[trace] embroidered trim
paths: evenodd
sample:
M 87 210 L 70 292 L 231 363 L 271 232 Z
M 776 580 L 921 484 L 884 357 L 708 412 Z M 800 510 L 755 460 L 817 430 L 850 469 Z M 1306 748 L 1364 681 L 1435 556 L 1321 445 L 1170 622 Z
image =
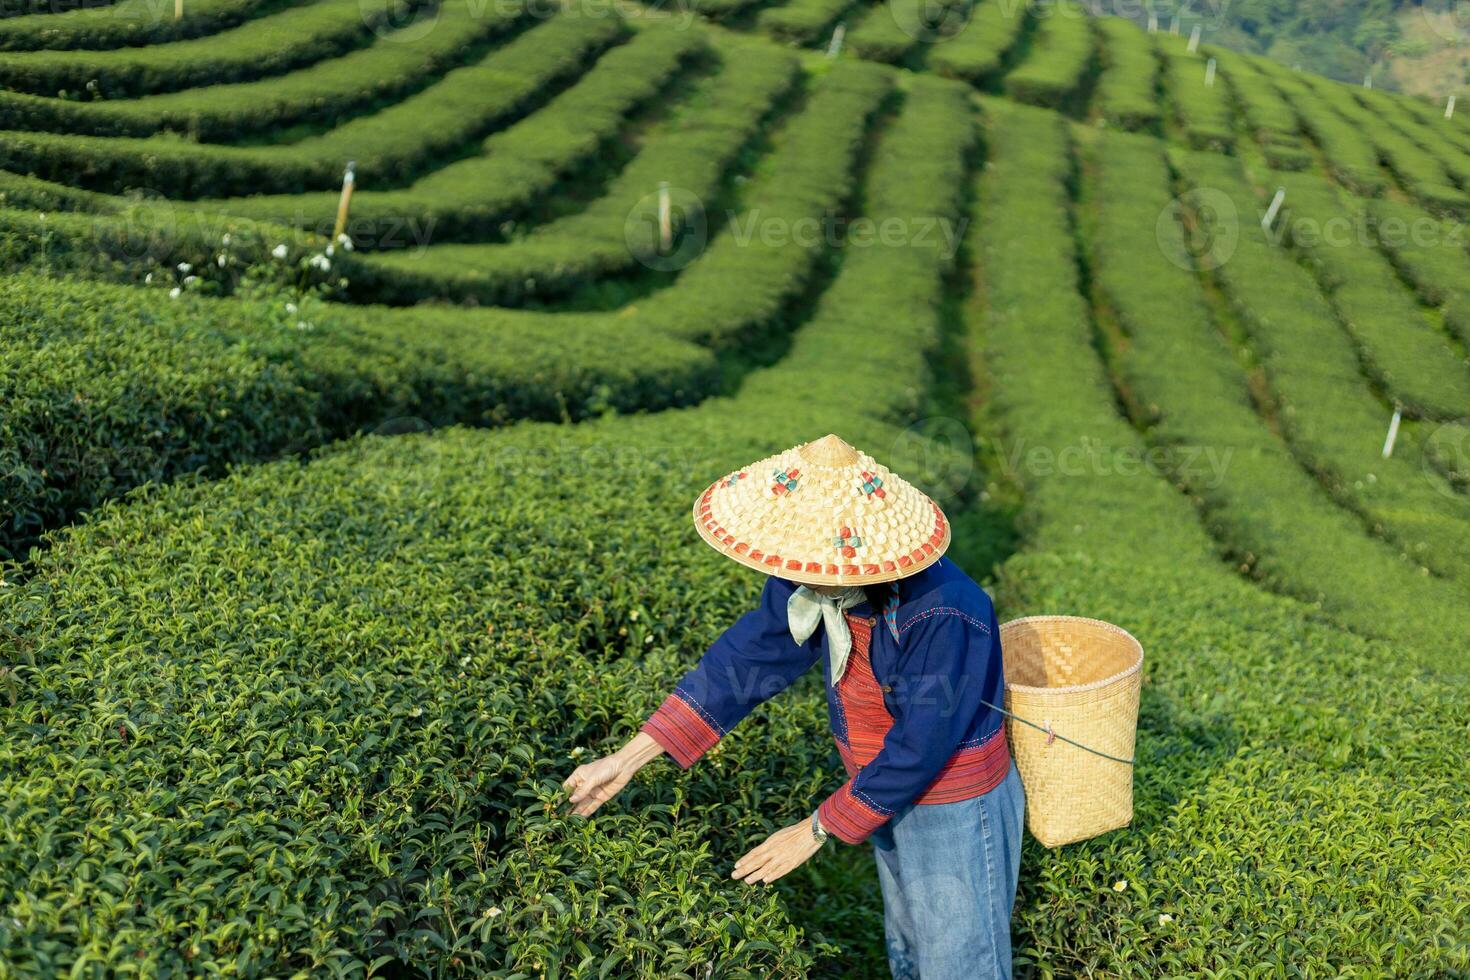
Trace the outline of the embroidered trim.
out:
M 899 605 L 899 591 L 898 586 L 895 582 L 890 584 L 890 594 L 886 602 L 883 614 L 884 619 L 895 641 L 900 640 L 900 634 L 897 624 L 897 613 Z
M 991 632 L 987 624 L 955 607 L 943 606 L 929 609 L 915 616 L 902 625 L 899 630 L 900 636 L 905 633 L 916 623 L 937 615 L 950 615 L 958 617 L 988 634 Z
M 692 708 L 715 732 L 719 737 L 727 733 L 710 712 L 695 698 L 681 687 L 676 687 L 673 694 L 677 696 Z
M 668 696 L 656 711 L 640 728 L 640 732 L 647 734 L 666 750 L 681 768 L 687 769 L 720 740 L 720 735 L 706 723 L 690 703 L 676 693 Z
M 845 784 L 823 801 L 819 808 L 819 815 L 823 826 L 831 833 L 847 843 L 858 844 L 890 819 L 891 814 L 885 814 L 874 809 L 872 802 L 861 799 L 852 792 L 852 781 L 850 778 Z

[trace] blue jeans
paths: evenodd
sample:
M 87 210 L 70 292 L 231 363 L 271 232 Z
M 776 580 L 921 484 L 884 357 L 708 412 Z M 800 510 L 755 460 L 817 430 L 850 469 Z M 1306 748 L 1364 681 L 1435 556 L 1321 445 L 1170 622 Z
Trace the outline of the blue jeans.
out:
M 986 980 L 1011 977 L 1010 921 L 1017 887 L 1025 800 L 1015 763 L 1001 783 L 981 796 L 948 804 L 909 804 L 872 835 L 885 909 L 886 947 L 894 980 Z

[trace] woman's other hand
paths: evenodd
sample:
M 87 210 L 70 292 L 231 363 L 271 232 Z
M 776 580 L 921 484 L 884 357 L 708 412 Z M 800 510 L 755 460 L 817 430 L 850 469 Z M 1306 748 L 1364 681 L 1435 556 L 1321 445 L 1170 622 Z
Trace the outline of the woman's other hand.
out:
M 563 788 L 569 791 L 573 813 L 585 817 L 590 816 L 619 792 L 643 766 L 663 753 L 662 747 L 647 734 L 639 733 L 621 749 L 614 753 L 577 767 L 563 783 Z
M 770 883 L 782 877 L 798 867 L 816 853 L 822 846 L 813 835 L 811 820 L 808 818 L 776 832 L 737 861 L 732 876 L 749 884 Z

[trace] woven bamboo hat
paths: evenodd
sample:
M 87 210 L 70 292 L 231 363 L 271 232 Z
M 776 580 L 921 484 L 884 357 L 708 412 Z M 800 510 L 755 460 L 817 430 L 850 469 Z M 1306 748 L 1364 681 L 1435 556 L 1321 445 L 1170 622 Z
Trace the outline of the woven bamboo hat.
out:
M 950 526 L 937 503 L 864 453 L 854 449 L 835 434 L 828 436 L 767 458 L 720 478 L 698 497 L 694 506 L 694 522 L 704 540 L 727 557 L 757 570 L 807 585 L 858 585 L 886 582 L 912 575 L 939 560 L 950 542 Z

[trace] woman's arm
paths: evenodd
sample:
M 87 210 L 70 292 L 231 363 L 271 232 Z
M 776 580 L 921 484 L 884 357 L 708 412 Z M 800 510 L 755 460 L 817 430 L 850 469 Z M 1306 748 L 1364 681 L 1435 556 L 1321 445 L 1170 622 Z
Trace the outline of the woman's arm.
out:
M 808 670 L 818 658 L 813 642 L 797 645 L 789 630 L 787 603 L 797 586 L 773 577 L 767 580 L 758 608 L 746 614 L 713 643 L 695 668 L 689 671 L 640 730 L 655 739 L 681 768 L 688 768 L 760 704 L 786 688 Z
M 818 811 L 823 828 L 847 843 L 860 843 L 898 811 L 923 794 L 960 747 L 974 719 L 984 707 L 982 701 L 1000 704 L 1005 692 L 998 628 L 992 607 L 978 617 L 945 607 L 921 622 L 902 641 L 910 649 L 897 676 L 893 678 L 894 721 L 877 756 L 822 803 Z M 1003 744 L 987 742 L 974 748 L 963 764 L 974 769 L 976 779 L 987 778 L 991 766 L 998 763 Z
M 564 781 L 563 787 L 569 791 L 573 812 L 584 817 L 589 816 L 619 792 L 644 765 L 663 754 L 663 748 L 647 734 L 640 732 L 615 753 L 580 766 Z
M 798 645 L 790 635 L 785 604 L 796 586 L 773 577 L 766 582 L 760 605 L 729 628 L 683 678 L 630 742 L 617 752 L 577 768 L 563 785 L 572 792 L 573 812 L 588 816 L 619 792 L 641 767 L 666 752 L 683 768 L 688 768 L 754 708 L 788 686 L 816 662 L 814 644 Z

